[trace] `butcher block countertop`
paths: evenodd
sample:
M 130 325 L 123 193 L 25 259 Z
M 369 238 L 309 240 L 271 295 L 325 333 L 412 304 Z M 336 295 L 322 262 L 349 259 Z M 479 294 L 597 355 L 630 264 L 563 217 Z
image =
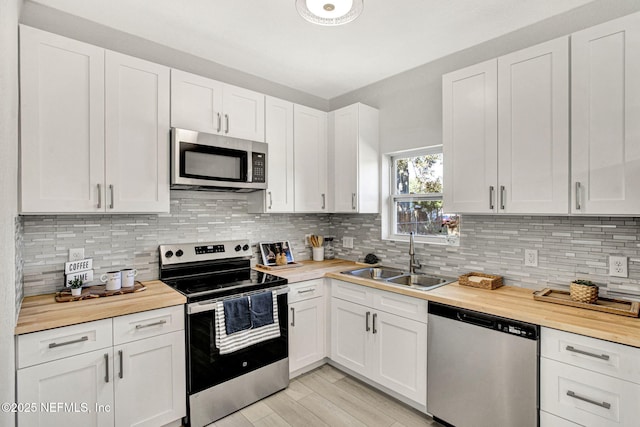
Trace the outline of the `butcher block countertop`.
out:
M 462 286 L 456 282 L 427 292 L 415 290 L 399 285 L 392 285 L 379 281 L 360 278 L 343 274 L 339 272 L 363 267 L 350 261 L 340 260 L 331 260 L 322 262 L 304 261 L 302 267 L 283 270 L 273 270 L 267 272 L 288 279 L 290 283 L 324 277 L 332 278 L 423 299 L 504 317 L 623 344 L 640 347 L 640 319 L 616 315 L 533 300 L 533 289 L 511 286 L 504 286 L 494 290 L 488 290 Z
M 160 281 L 156 280 L 141 283 L 148 289 L 140 292 L 69 302 L 55 302 L 55 294 L 31 296 L 23 299 L 15 332 L 16 335 L 24 334 L 49 329 L 124 315 L 182 304 L 186 303 L 186 297 L 171 288 Z

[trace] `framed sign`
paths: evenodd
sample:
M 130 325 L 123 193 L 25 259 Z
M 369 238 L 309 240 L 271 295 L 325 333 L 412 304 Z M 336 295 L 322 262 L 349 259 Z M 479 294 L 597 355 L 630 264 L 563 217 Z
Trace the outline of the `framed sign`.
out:
M 287 264 L 294 263 L 294 259 L 291 246 L 289 241 L 281 241 L 279 242 L 263 242 L 259 244 L 262 257 L 263 265 L 268 266 L 275 266 L 277 256 L 284 254 L 287 260 Z

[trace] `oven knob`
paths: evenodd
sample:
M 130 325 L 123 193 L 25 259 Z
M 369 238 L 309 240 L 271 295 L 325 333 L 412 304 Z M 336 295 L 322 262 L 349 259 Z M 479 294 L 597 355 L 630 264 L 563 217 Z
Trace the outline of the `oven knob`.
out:
M 241 245 L 237 245 L 235 248 L 235 251 L 238 252 L 242 249 Z
M 171 258 L 174 254 L 170 249 L 169 251 L 165 252 L 165 257 L 167 258 Z
M 245 251 L 249 250 L 249 245 L 247 244 L 245 244 L 242 249 Z
M 184 252 L 180 249 L 177 251 L 176 252 L 176 256 L 179 257 L 183 256 Z

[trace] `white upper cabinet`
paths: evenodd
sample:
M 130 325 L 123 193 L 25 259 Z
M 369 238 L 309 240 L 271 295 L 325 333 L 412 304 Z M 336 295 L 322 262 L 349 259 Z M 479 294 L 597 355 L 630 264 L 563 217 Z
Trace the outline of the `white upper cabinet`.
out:
M 557 214 L 567 214 L 569 199 L 569 41 L 568 36 L 499 57 L 498 65 L 498 211 L 506 213 Z
M 169 203 L 169 158 L 169 68 L 114 52 L 106 51 L 106 125 L 105 129 L 106 163 L 106 185 L 109 194 L 107 212 L 159 212 L 168 211 Z
M 29 27 L 20 26 L 21 86 L 21 213 L 165 212 L 169 210 L 168 150 L 169 146 L 169 69 L 164 67 Z
M 568 214 L 569 156 L 568 104 L 569 90 L 569 59 L 568 38 L 565 37 L 515 52 L 505 56 L 456 71 L 443 76 L 444 209 L 448 212 L 469 213 Z
M 296 212 L 328 212 L 327 185 L 327 150 L 328 146 L 327 135 L 327 113 L 295 104 L 294 109 L 294 177 L 295 181 L 294 202 Z
M 443 141 L 444 181 L 443 206 L 446 212 L 465 213 L 496 213 L 497 156 L 497 61 L 494 59 L 443 75 Z
M 265 95 L 183 71 L 172 69 L 171 74 L 171 126 L 180 128 L 261 142 L 265 142 Z
M 104 80 L 104 49 L 84 43 L 25 26 L 20 26 L 21 146 L 21 213 L 41 213 L 104 212 Z
M 634 14 L 575 33 L 572 37 L 572 129 L 572 189 L 571 212 L 576 214 L 629 215 L 640 215 L 640 14 Z
M 331 211 L 339 213 L 379 213 L 379 141 L 378 110 L 359 103 L 329 113 L 329 122 L 330 148 L 329 175 L 331 183 Z

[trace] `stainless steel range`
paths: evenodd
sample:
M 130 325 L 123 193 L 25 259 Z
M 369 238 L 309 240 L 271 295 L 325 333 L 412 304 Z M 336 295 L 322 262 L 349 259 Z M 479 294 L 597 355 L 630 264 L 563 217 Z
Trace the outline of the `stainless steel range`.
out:
M 197 427 L 204 426 L 288 386 L 289 381 L 287 317 L 288 313 L 287 298 L 287 280 L 250 269 L 252 250 L 247 240 L 216 242 L 160 245 L 160 279 L 187 297 L 186 313 L 187 409 L 186 425 Z M 255 296 L 272 291 L 274 306 L 272 328 L 278 336 L 228 353 L 220 350 L 220 333 L 216 323 L 216 315 L 221 302 Z

